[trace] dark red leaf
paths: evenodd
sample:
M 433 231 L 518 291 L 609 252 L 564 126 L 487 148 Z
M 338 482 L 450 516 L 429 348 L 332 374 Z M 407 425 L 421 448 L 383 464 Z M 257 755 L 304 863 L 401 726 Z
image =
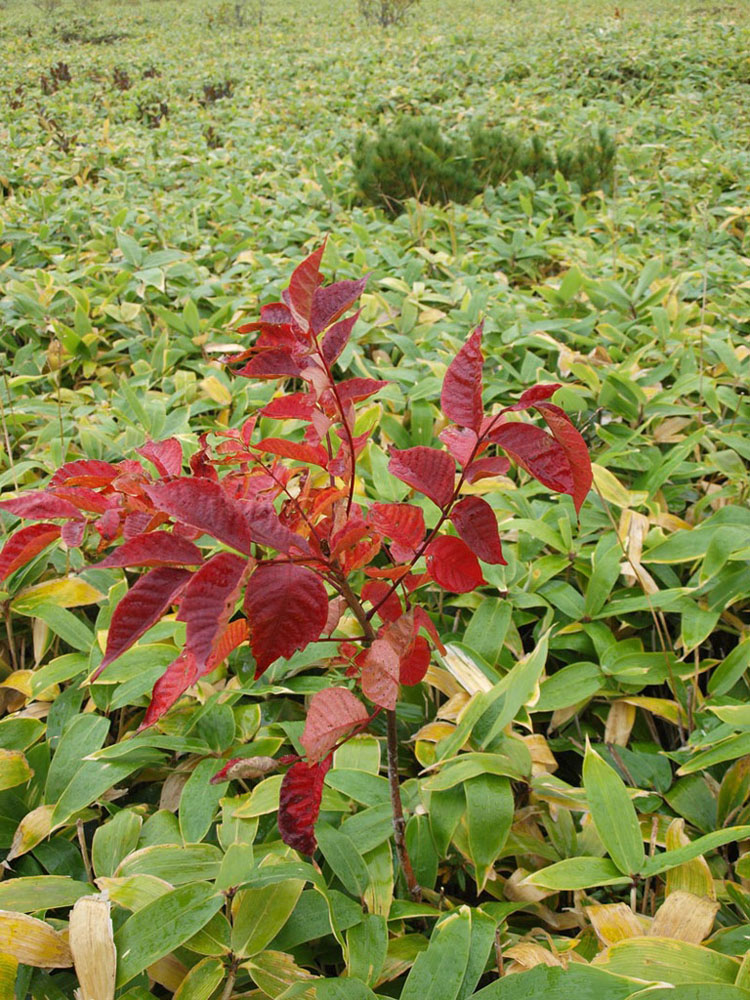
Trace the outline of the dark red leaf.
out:
M 314 763 L 327 756 L 349 730 L 367 721 L 369 717 L 367 710 L 350 690 L 340 687 L 331 687 L 315 693 L 310 702 L 304 729 L 300 741 L 307 755 L 308 763 Z
M 288 846 L 310 856 L 314 854 L 317 844 L 314 833 L 314 826 L 319 814 L 325 776 L 331 765 L 333 758 L 329 757 L 311 766 L 303 761 L 294 764 L 284 776 L 281 787 L 278 817 L 278 826 L 282 841 Z
M 88 487 L 72 486 L 62 486 L 54 489 L 54 495 L 66 500 L 78 509 L 102 514 L 109 510 L 117 500 L 111 495 L 107 496 Z
M 247 501 L 242 503 L 248 523 L 250 527 L 253 539 L 257 544 L 273 548 L 280 552 L 288 554 L 295 552 L 306 554 L 311 550 L 306 539 L 292 531 L 281 522 L 272 504 L 259 501 Z
M 422 681 L 429 667 L 431 655 L 429 644 L 423 636 L 417 636 L 411 648 L 400 661 L 400 683 L 410 687 Z
M 136 449 L 137 453 L 149 459 L 154 465 L 161 476 L 168 477 L 179 476 L 182 470 L 183 452 L 182 445 L 178 439 L 173 437 L 157 442 L 151 441 L 147 442 L 141 447 Z
M 0 502 L 0 508 L 19 517 L 30 520 L 44 520 L 60 518 L 67 518 L 80 519 L 82 516 L 78 509 L 66 500 L 52 494 L 39 491 L 33 491 L 18 497 L 5 500 Z
M 366 652 L 361 675 L 362 692 L 375 704 L 389 710 L 395 709 L 398 696 L 400 658 L 392 644 L 386 638 L 377 638 Z
M 199 674 L 195 660 L 190 651 L 185 649 L 179 655 L 167 668 L 165 672 L 156 682 L 152 691 L 151 700 L 139 729 L 139 731 L 153 724 L 165 714 L 186 690 L 198 680 Z
M 194 544 L 186 539 L 165 531 L 154 531 L 141 534 L 126 541 L 96 566 L 98 568 L 149 566 L 171 566 L 198 565 L 203 561 L 202 553 Z
M 348 342 L 353 328 L 360 316 L 361 309 L 350 317 L 343 319 L 331 326 L 324 336 L 321 343 L 321 350 L 326 362 L 330 366 L 337 360 Z
M 61 527 L 61 538 L 67 548 L 78 548 L 81 544 L 83 540 L 86 528 L 86 520 L 80 520 L 78 521 L 68 521 Z
M 506 408 L 506 410 L 517 411 L 522 410 L 534 405 L 539 402 L 549 399 L 562 385 L 558 383 L 552 384 L 542 384 L 534 386 L 524 391 L 516 404 Z
M 432 500 L 438 507 L 443 508 L 449 503 L 454 493 L 455 475 L 455 465 L 453 459 L 445 452 L 424 446 L 417 446 L 406 450 L 392 449 L 388 468 L 392 475 L 409 485 Z
M 465 478 L 467 483 L 474 483 L 483 478 L 485 478 L 503 475 L 509 471 L 510 467 L 510 461 L 504 456 L 495 456 L 476 459 L 467 466 L 465 472 Z
M 490 505 L 480 497 L 472 496 L 462 500 L 453 508 L 450 517 L 460 536 L 480 560 L 491 564 L 507 564 L 503 557 L 496 516 Z
M 294 321 L 306 333 L 310 327 L 314 295 L 322 280 L 319 267 L 325 248 L 325 241 L 322 246 L 309 255 L 293 272 L 288 289 L 287 299 Z
M 266 327 L 289 325 L 292 320 L 291 312 L 286 304 L 282 302 L 277 302 L 273 303 L 269 303 L 261 307 L 260 314 L 260 321 L 251 322 L 239 327 L 237 332 L 241 334 L 263 329 Z
M 415 626 L 419 629 L 424 628 L 430 636 L 432 640 L 441 653 L 445 654 L 445 648 L 439 636 L 439 634 L 434 624 L 425 609 L 417 605 L 414 609 Z
M 253 447 L 260 451 L 326 468 L 328 461 L 328 454 L 322 446 L 290 441 L 283 438 L 265 438 Z
M 573 499 L 575 508 L 578 513 L 592 485 L 593 475 L 590 457 L 584 440 L 562 409 L 551 403 L 537 403 L 536 408 L 541 414 L 558 443 L 562 448 L 568 458 L 573 480 L 571 495 Z
M 282 377 L 299 377 L 302 370 L 300 365 L 288 349 L 271 348 L 260 352 L 254 357 L 242 368 L 235 371 L 236 375 L 249 378 L 262 379 L 272 379 Z
M 426 562 L 428 575 L 444 589 L 456 593 L 464 593 L 472 591 L 486 582 L 483 578 L 480 565 L 475 555 L 462 539 L 451 536 L 439 536 L 431 542 L 426 551 Z
M 256 679 L 279 657 L 289 657 L 297 650 L 303 649 L 312 641 L 320 637 L 328 618 L 328 599 L 323 583 L 310 569 L 288 563 L 273 563 L 257 567 L 250 579 L 246 591 L 244 607 L 250 627 L 250 645 L 256 661 Z
M 490 438 L 502 448 L 514 462 L 548 488 L 563 493 L 573 495 L 574 487 L 573 471 L 566 452 L 558 441 L 536 425 L 517 422 L 499 424 L 490 433 Z
M 120 532 L 120 513 L 116 508 L 111 508 L 105 512 L 102 516 L 94 522 L 94 528 L 101 535 L 103 542 L 108 542 L 114 540 Z M 145 515 L 147 525 L 151 520 L 151 516 Z M 131 517 L 136 517 L 134 513 Z
M 476 448 L 478 439 L 477 433 L 468 428 L 461 428 L 452 424 L 440 431 L 439 438 L 446 446 L 449 452 L 462 468 L 469 461 Z
M 58 525 L 46 524 L 29 525 L 18 530 L 8 539 L 0 552 L 0 580 L 4 580 L 17 569 L 25 565 L 54 540 L 59 539 L 61 530 Z
M 425 534 L 425 524 L 422 510 L 414 505 L 405 503 L 394 503 L 388 504 L 376 503 L 371 506 L 368 515 L 369 521 L 380 533 L 392 540 L 390 550 L 396 562 L 407 562 L 412 559 Z
M 474 330 L 449 367 L 444 378 L 441 396 L 441 406 L 445 415 L 457 425 L 479 431 L 483 417 L 482 394 L 482 372 L 483 356 L 481 350 L 482 324 Z
M 275 419 L 287 419 L 310 420 L 315 401 L 311 394 L 299 392 L 275 398 L 260 411 L 260 415 Z
M 191 575 L 190 571 L 160 566 L 140 577 L 119 602 L 111 619 L 104 658 L 94 674 L 95 678 L 112 662 L 125 652 L 153 625 L 158 622 L 166 611 L 175 601 Z
M 65 464 L 53 475 L 49 485 L 53 487 L 64 484 L 85 486 L 94 488 L 108 485 L 116 478 L 120 471 L 115 465 L 99 460 L 85 459 L 70 462 Z
M 191 478 L 185 477 L 168 483 L 145 486 L 145 491 L 156 507 L 179 520 L 191 525 L 245 554 L 251 554 L 252 534 L 241 502 L 233 499 L 226 494 L 221 485 L 206 478 Z
M 338 397 L 343 402 L 354 402 L 363 400 L 374 394 L 389 384 L 388 380 L 378 380 L 366 378 L 352 378 L 339 383 L 337 386 Z
M 244 575 L 249 568 L 248 561 L 228 552 L 220 552 L 214 556 L 193 575 L 182 594 L 177 619 L 186 622 L 186 647 L 194 657 L 198 671 L 202 672 L 213 652 L 216 641 L 234 611 Z
M 310 322 L 313 331 L 316 335 L 326 329 L 358 300 L 367 284 L 368 276 L 355 280 L 346 280 L 334 283 L 324 287 L 318 287 L 314 290 Z
M 382 621 L 394 621 L 403 615 L 403 609 L 401 601 L 396 592 L 392 590 L 391 586 L 380 580 L 369 580 L 362 585 L 361 595 L 363 600 L 369 602 L 372 606 L 377 608 L 377 613 Z

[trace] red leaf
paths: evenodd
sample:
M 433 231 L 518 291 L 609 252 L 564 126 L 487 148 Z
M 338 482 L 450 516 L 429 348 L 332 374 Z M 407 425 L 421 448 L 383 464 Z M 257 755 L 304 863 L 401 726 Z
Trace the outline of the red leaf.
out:
M 557 492 L 573 495 L 574 487 L 574 475 L 566 452 L 558 441 L 539 427 L 526 423 L 514 422 L 501 424 L 490 432 L 490 438 L 500 446 L 511 458 L 517 464 L 544 485 Z
M 230 622 L 214 644 L 214 648 L 207 664 L 209 672 L 226 660 L 230 653 L 244 642 L 249 640 L 249 628 L 247 620 L 243 618 L 239 618 Z
M 288 555 L 294 551 L 304 554 L 308 554 L 310 550 L 309 544 L 305 538 L 292 531 L 281 522 L 274 508 L 271 504 L 258 501 L 243 501 L 242 503 L 253 539 L 257 544 L 273 548 Z
M 317 844 L 314 833 L 314 826 L 319 814 L 325 776 L 331 765 L 331 756 L 309 767 L 303 760 L 294 764 L 284 776 L 281 787 L 278 820 L 279 832 L 284 843 L 306 855 L 314 854 Z
M 483 478 L 498 476 L 503 475 L 509 471 L 510 467 L 510 462 L 504 455 L 484 458 L 476 459 L 467 466 L 465 472 L 465 478 L 468 483 L 474 483 Z
M 101 535 L 103 542 L 108 542 L 114 540 L 118 535 L 120 528 L 120 512 L 114 508 L 110 508 L 98 519 L 94 523 L 94 529 Z M 149 515 L 144 515 L 146 525 L 152 520 Z M 139 515 L 134 514 L 129 516 L 133 518 Z
M 141 447 L 136 449 L 137 453 L 149 459 L 154 465 L 161 476 L 168 477 L 179 476 L 182 470 L 183 452 L 182 445 L 178 439 L 173 437 L 159 442 L 148 441 Z
M 165 714 L 186 690 L 198 680 L 199 674 L 195 660 L 190 651 L 185 649 L 179 655 L 167 668 L 165 672 L 156 682 L 152 691 L 151 700 L 139 729 L 139 731 L 153 724 Z
M 396 621 L 403 613 L 403 608 L 400 599 L 391 586 L 380 580 L 369 580 L 362 585 L 361 595 L 363 600 L 368 602 L 377 608 L 377 613 L 382 621 Z
M 182 594 L 177 620 L 187 622 L 186 637 L 186 646 L 195 659 L 197 668 L 201 673 L 214 650 L 215 642 L 234 611 L 243 576 L 248 569 L 248 561 L 231 553 L 221 552 L 214 556 L 193 575 Z
M 310 322 L 313 333 L 318 334 L 327 328 L 358 300 L 367 284 L 368 276 L 355 280 L 346 280 L 334 283 L 324 287 L 318 287 L 314 290 Z
M 309 420 L 314 406 L 314 399 L 310 393 L 297 392 L 274 399 L 260 411 L 260 415 L 275 419 L 290 419 Z
M 584 440 L 561 408 L 549 403 L 537 403 L 536 408 L 541 414 L 555 438 L 567 456 L 570 466 L 573 481 L 571 494 L 575 508 L 578 513 L 592 485 L 593 477 L 590 457 Z
M 308 763 L 315 763 L 328 755 L 334 747 L 349 730 L 367 721 L 369 717 L 367 710 L 350 690 L 340 687 L 331 687 L 315 693 L 311 700 L 303 733 L 299 740 L 307 755 Z
M 53 475 L 49 485 L 53 487 L 64 484 L 85 486 L 94 488 L 109 485 L 119 474 L 120 470 L 115 466 L 105 461 L 84 459 L 66 463 Z
M 94 674 L 95 679 L 110 664 L 134 644 L 151 626 L 155 624 L 175 601 L 192 574 L 187 570 L 164 567 L 159 567 L 141 576 L 120 601 L 112 615 L 104 658 Z
M 426 639 L 421 636 L 417 636 L 412 647 L 406 655 L 401 658 L 399 675 L 400 683 L 410 687 L 422 681 L 429 667 L 431 655 L 430 647 Z
M 379 391 L 390 383 L 386 380 L 378 380 L 367 378 L 352 378 L 338 383 L 337 390 L 339 398 L 343 403 L 360 401 L 365 399 Z
M 464 593 L 472 591 L 486 582 L 483 578 L 479 563 L 475 555 L 462 539 L 451 536 L 440 536 L 432 541 L 426 551 L 427 572 L 432 579 L 445 589 L 457 593 Z
M 146 486 L 145 491 L 157 508 L 178 519 L 195 527 L 245 554 L 251 554 L 252 534 L 241 502 L 231 499 L 219 484 L 208 479 L 183 477 L 168 483 Z
M 300 365 L 287 349 L 275 348 L 270 348 L 259 353 L 248 362 L 245 366 L 234 373 L 239 376 L 258 379 L 272 379 L 282 377 L 299 377 L 302 370 Z
M 246 591 L 244 607 L 250 626 L 250 645 L 257 664 L 256 679 L 279 657 L 289 657 L 297 650 L 303 649 L 312 641 L 320 637 L 328 618 L 328 600 L 323 583 L 310 569 L 288 563 L 273 563 L 257 567 L 250 579 Z
M 542 384 L 534 386 L 524 391 L 519 398 L 518 402 L 505 409 L 515 411 L 522 410 L 534 405 L 539 402 L 549 399 L 562 385 L 558 383 L 552 384 Z
M 478 439 L 477 433 L 468 428 L 461 428 L 450 424 L 439 433 L 439 438 L 446 446 L 449 452 L 462 467 L 468 463 L 476 448 Z
M 69 518 L 80 519 L 81 515 L 78 509 L 66 500 L 51 494 L 39 491 L 35 491 L 0 502 L 0 508 L 20 517 L 31 520 L 43 520 L 61 518 Z
M 482 395 L 482 372 L 483 356 L 481 350 L 482 323 L 474 331 L 448 368 L 443 383 L 441 395 L 441 407 L 446 416 L 457 425 L 470 428 L 478 433 L 481 426 L 483 416 Z
M 377 638 L 366 652 L 361 675 L 362 690 L 366 697 L 376 704 L 388 710 L 393 710 L 396 706 L 398 694 L 400 659 L 399 655 L 387 639 Z
M 392 540 L 391 551 L 395 562 L 408 562 L 414 557 L 417 548 L 424 538 L 425 530 L 424 516 L 421 508 L 405 503 L 394 503 L 388 504 L 376 503 L 371 506 L 368 516 L 371 524 L 382 534 Z
M 353 328 L 360 316 L 362 310 L 358 310 L 355 314 L 342 320 L 330 327 L 324 336 L 321 343 L 321 350 L 326 362 L 330 366 L 337 360 L 348 342 Z
M 126 541 L 102 561 L 95 568 L 130 567 L 141 566 L 198 565 L 204 560 L 199 548 L 186 539 L 165 531 L 154 531 L 140 534 Z
M 280 438 L 265 438 L 252 447 L 260 451 L 326 468 L 328 461 L 328 455 L 325 448 L 300 442 L 295 442 Z
M 454 494 L 455 466 L 453 459 L 445 452 L 424 446 L 418 446 L 404 450 L 392 449 L 388 468 L 393 475 L 429 498 L 440 508 L 446 507 Z
M 78 548 L 82 543 L 86 528 L 86 523 L 83 519 L 76 521 L 68 521 L 62 526 L 61 533 L 62 540 L 67 548 Z
M 462 500 L 453 508 L 450 517 L 459 534 L 479 559 L 492 564 L 507 564 L 503 557 L 496 516 L 490 505 L 483 499 L 472 496 Z
M 435 644 L 441 653 L 445 654 L 445 647 L 440 639 L 439 634 L 434 624 L 425 609 L 419 606 L 415 606 L 414 609 L 415 624 L 417 628 L 424 628 L 428 633 Z
M 62 486 L 54 489 L 54 495 L 68 501 L 78 509 L 102 514 L 109 510 L 115 501 L 112 495 L 107 496 L 88 487 L 74 486 Z
M 18 530 L 8 539 L 0 552 L 0 580 L 5 580 L 12 572 L 28 563 L 49 544 L 60 537 L 61 529 L 58 525 L 46 524 L 29 525 Z
M 319 269 L 319 265 L 325 249 L 325 241 L 322 246 L 309 255 L 294 271 L 290 280 L 287 297 L 289 307 L 295 322 L 306 333 L 310 327 L 314 295 L 322 280 Z

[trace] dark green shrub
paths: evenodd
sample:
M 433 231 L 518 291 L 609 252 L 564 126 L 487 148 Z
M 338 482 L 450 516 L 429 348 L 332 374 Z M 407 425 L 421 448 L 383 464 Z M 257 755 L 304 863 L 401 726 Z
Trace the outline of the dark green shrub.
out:
M 540 185 L 552 181 L 557 172 L 577 185 L 583 194 L 611 184 L 616 148 L 606 128 L 600 128 L 595 138 L 585 136 L 571 146 L 551 150 L 539 134 L 526 139 L 517 131 L 474 123 L 467 133 L 444 134 L 434 119 L 405 114 L 390 125 L 382 127 L 373 139 L 362 134 L 358 137 L 354 153 L 355 180 L 365 199 L 393 214 L 400 212 L 406 199 L 413 197 L 426 203 L 466 202 L 487 187 L 503 184 L 519 174 L 531 177 Z

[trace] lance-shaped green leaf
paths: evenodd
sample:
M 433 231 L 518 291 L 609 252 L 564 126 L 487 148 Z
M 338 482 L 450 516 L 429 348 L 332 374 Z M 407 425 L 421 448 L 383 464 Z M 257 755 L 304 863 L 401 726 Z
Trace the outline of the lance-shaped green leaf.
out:
M 283 882 L 262 888 L 240 890 L 234 898 L 232 907 L 233 923 L 231 945 L 234 953 L 243 957 L 249 957 L 263 950 L 282 928 L 295 908 L 305 883 L 300 879 L 290 879 Z
M 597 830 L 610 856 L 620 872 L 631 875 L 641 871 L 645 858 L 643 840 L 637 815 L 624 782 L 614 770 L 587 742 L 583 768 L 583 782 L 590 811 Z
M 750 835 L 750 826 L 745 825 L 722 829 L 700 837 L 688 844 L 670 851 L 663 852 L 647 859 L 642 867 L 641 873 L 646 877 L 655 875 L 689 861 L 710 851 L 729 843 L 747 839 Z
M 475 868 L 475 879 L 479 893 L 483 890 L 495 862 L 500 855 L 507 839 L 513 819 L 514 809 L 514 800 L 509 778 L 490 774 L 474 776 L 464 784 L 467 805 L 466 814 L 469 853 Z
M 555 891 L 569 891 L 607 885 L 627 885 L 632 880 L 621 873 L 613 862 L 607 858 L 585 857 L 568 858 L 541 870 L 527 877 L 524 881 L 530 884 Z
M 434 930 L 427 950 L 419 954 L 407 978 L 401 994 L 401 1000 L 456 1000 L 460 992 L 471 947 L 471 914 L 467 906 L 448 915 Z

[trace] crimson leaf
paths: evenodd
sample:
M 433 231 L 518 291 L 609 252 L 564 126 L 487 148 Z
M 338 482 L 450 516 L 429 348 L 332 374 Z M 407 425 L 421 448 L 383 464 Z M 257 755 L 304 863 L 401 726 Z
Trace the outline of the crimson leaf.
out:
M 326 362 L 329 366 L 333 364 L 341 354 L 349 339 L 353 328 L 360 315 L 361 309 L 351 316 L 341 320 L 329 328 L 321 341 L 321 351 Z
M 141 447 L 136 449 L 137 453 L 149 459 L 157 469 L 160 475 L 166 477 L 179 476 L 182 468 L 183 454 L 182 446 L 178 439 L 170 438 L 159 442 L 149 441 Z
M 441 407 L 446 416 L 457 425 L 479 431 L 483 418 L 482 395 L 482 372 L 483 356 L 481 350 L 482 324 L 474 331 L 449 366 L 444 379 L 441 394 Z
M 325 287 L 318 287 L 314 290 L 310 322 L 313 333 L 318 334 L 327 328 L 358 300 L 367 284 L 368 276 L 355 280 L 346 280 L 334 283 Z
M 428 669 L 431 655 L 429 644 L 423 636 L 417 636 L 411 648 L 400 661 L 400 670 L 399 675 L 400 683 L 409 686 L 414 686 L 422 681 Z
M 154 531 L 141 533 L 126 541 L 100 563 L 96 564 L 96 568 L 180 565 L 198 565 L 204 560 L 199 548 L 190 541 L 175 534 L 164 531 Z
M 567 454 L 559 442 L 539 427 L 526 423 L 513 422 L 501 424 L 491 430 L 489 437 L 495 442 L 519 465 L 546 487 L 572 496 L 575 488 L 573 471 Z
M 460 501 L 452 510 L 450 518 L 461 537 L 473 551 L 476 556 L 485 562 L 493 564 L 506 564 L 502 551 L 496 516 L 493 510 L 487 502 L 479 497 L 471 496 Z
M 17 569 L 25 565 L 51 542 L 60 537 L 61 528 L 56 525 L 44 523 L 31 525 L 22 528 L 15 532 L 7 541 L 0 552 L 0 580 L 4 580 Z
M 322 280 L 319 269 L 319 265 L 325 249 L 325 243 L 307 257 L 294 271 L 290 280 L 287 296 L 289 308 L 296 323 L 306 333 L 310 327 L 314 295 Z
M 0 502 L 0 508 L 20 517 L 31 520 L 43 520 L 59 518 L 71 518 L 80 519 L 82 515 L 76 507 L 66 500 L 51 494 L 39 491 L 35 491 Z
M 304 729 L 300 741 L 306 752 L 309 763 L 315 763 L 328 755 L 344 734 L 354 727 L 366 722 L 369 717 L 366 709 L 350 690 L 340 687 L 331 687 L 315 693 L 312 698 L 309 707 Z
M 400 659 L 398 653 L 386 638 L 378 638 L 372 643 L 365 656 L 361 677 L 362 690 L 366 697 L 376 704 L 388 710 L 395 710 L 398 694 Z
M 317 845 L 314 833 L 314 826 L 319 814 L 325 776 L 331 765 L 331 756 L 309 767 L 303 760 L 295 763 L 284 776 L 281 787 L 278 817 L 278 825 L 282 842 L 306 855 L 311 855 L 315 852 Z
M 181 599 L 178 620 L 186 622 L 186 646 L 194 656 L 198 670 L 202 671 L 213 651 L 216 640 L 233 612 L 244 573 L 248 567 L 247 561 L 231 553 L 221 552 L 214 556 L 193 575 L 185 589 Z
M 289 563 L 271 563 L 257 568 L 251 577 L 246 590 L 244 608 L 250 627 L 250 645 L 256 661 L 256 679 L 279 657 L 288 657 L 297 650 L 301 650 L 320 636 L 326 624 L 328 613 L 328 599 L 323 583 L 310 569 Z
M 164 715 L 186 690 L 198 680 L 199 672 L 194 657 L 188 649 L 184 649 L 179 655 L 167 668 L 165 672 L 156 682 L 152 691 L 151 700 L 139 729 L 139 731 L 151 725 Z
M 455 475 L 455 465 L 453 459 L 445 452 L 424 446 L 417 446 L 404 450 L 392 449 L 388 468 L 393 475 L 429 498 L 440 508 L 447 506 L 453 496 Z
M 111 663 L 128 649 L 154 624 L 160 619 L 169 606 L 173 603 L 191 575 L 189 571 L 168 567 L 158 567 L 140 577 L 120 601 L 112 615 L 104 658 L 93 676 L 96 677 Z
M 568 459 L 573 480 L 571 494 L 575 508 L 578 513 L 592 485 L 593 477 L 590 457 L 585 442 L 562 409 L 553 404 L 540 402 L 535 406 L 549 427 L 554 437 L 565 453 Z
M 426 564 L 429 577 L 445 589 L 457 593 L 464 593 L 472 591 L 485 583 L 478 560 L 466 543 L 459 538 L 451 536 L 439 536 L 431 542 L 426 551 Z
M 220 484 L 209 479 L 184 477 L 171 482 L 144 487 L 147 494 L 158 509 L 206 533 L 245 554 L 251 554 L 252 533 L 241 503 L 229 497 Z

